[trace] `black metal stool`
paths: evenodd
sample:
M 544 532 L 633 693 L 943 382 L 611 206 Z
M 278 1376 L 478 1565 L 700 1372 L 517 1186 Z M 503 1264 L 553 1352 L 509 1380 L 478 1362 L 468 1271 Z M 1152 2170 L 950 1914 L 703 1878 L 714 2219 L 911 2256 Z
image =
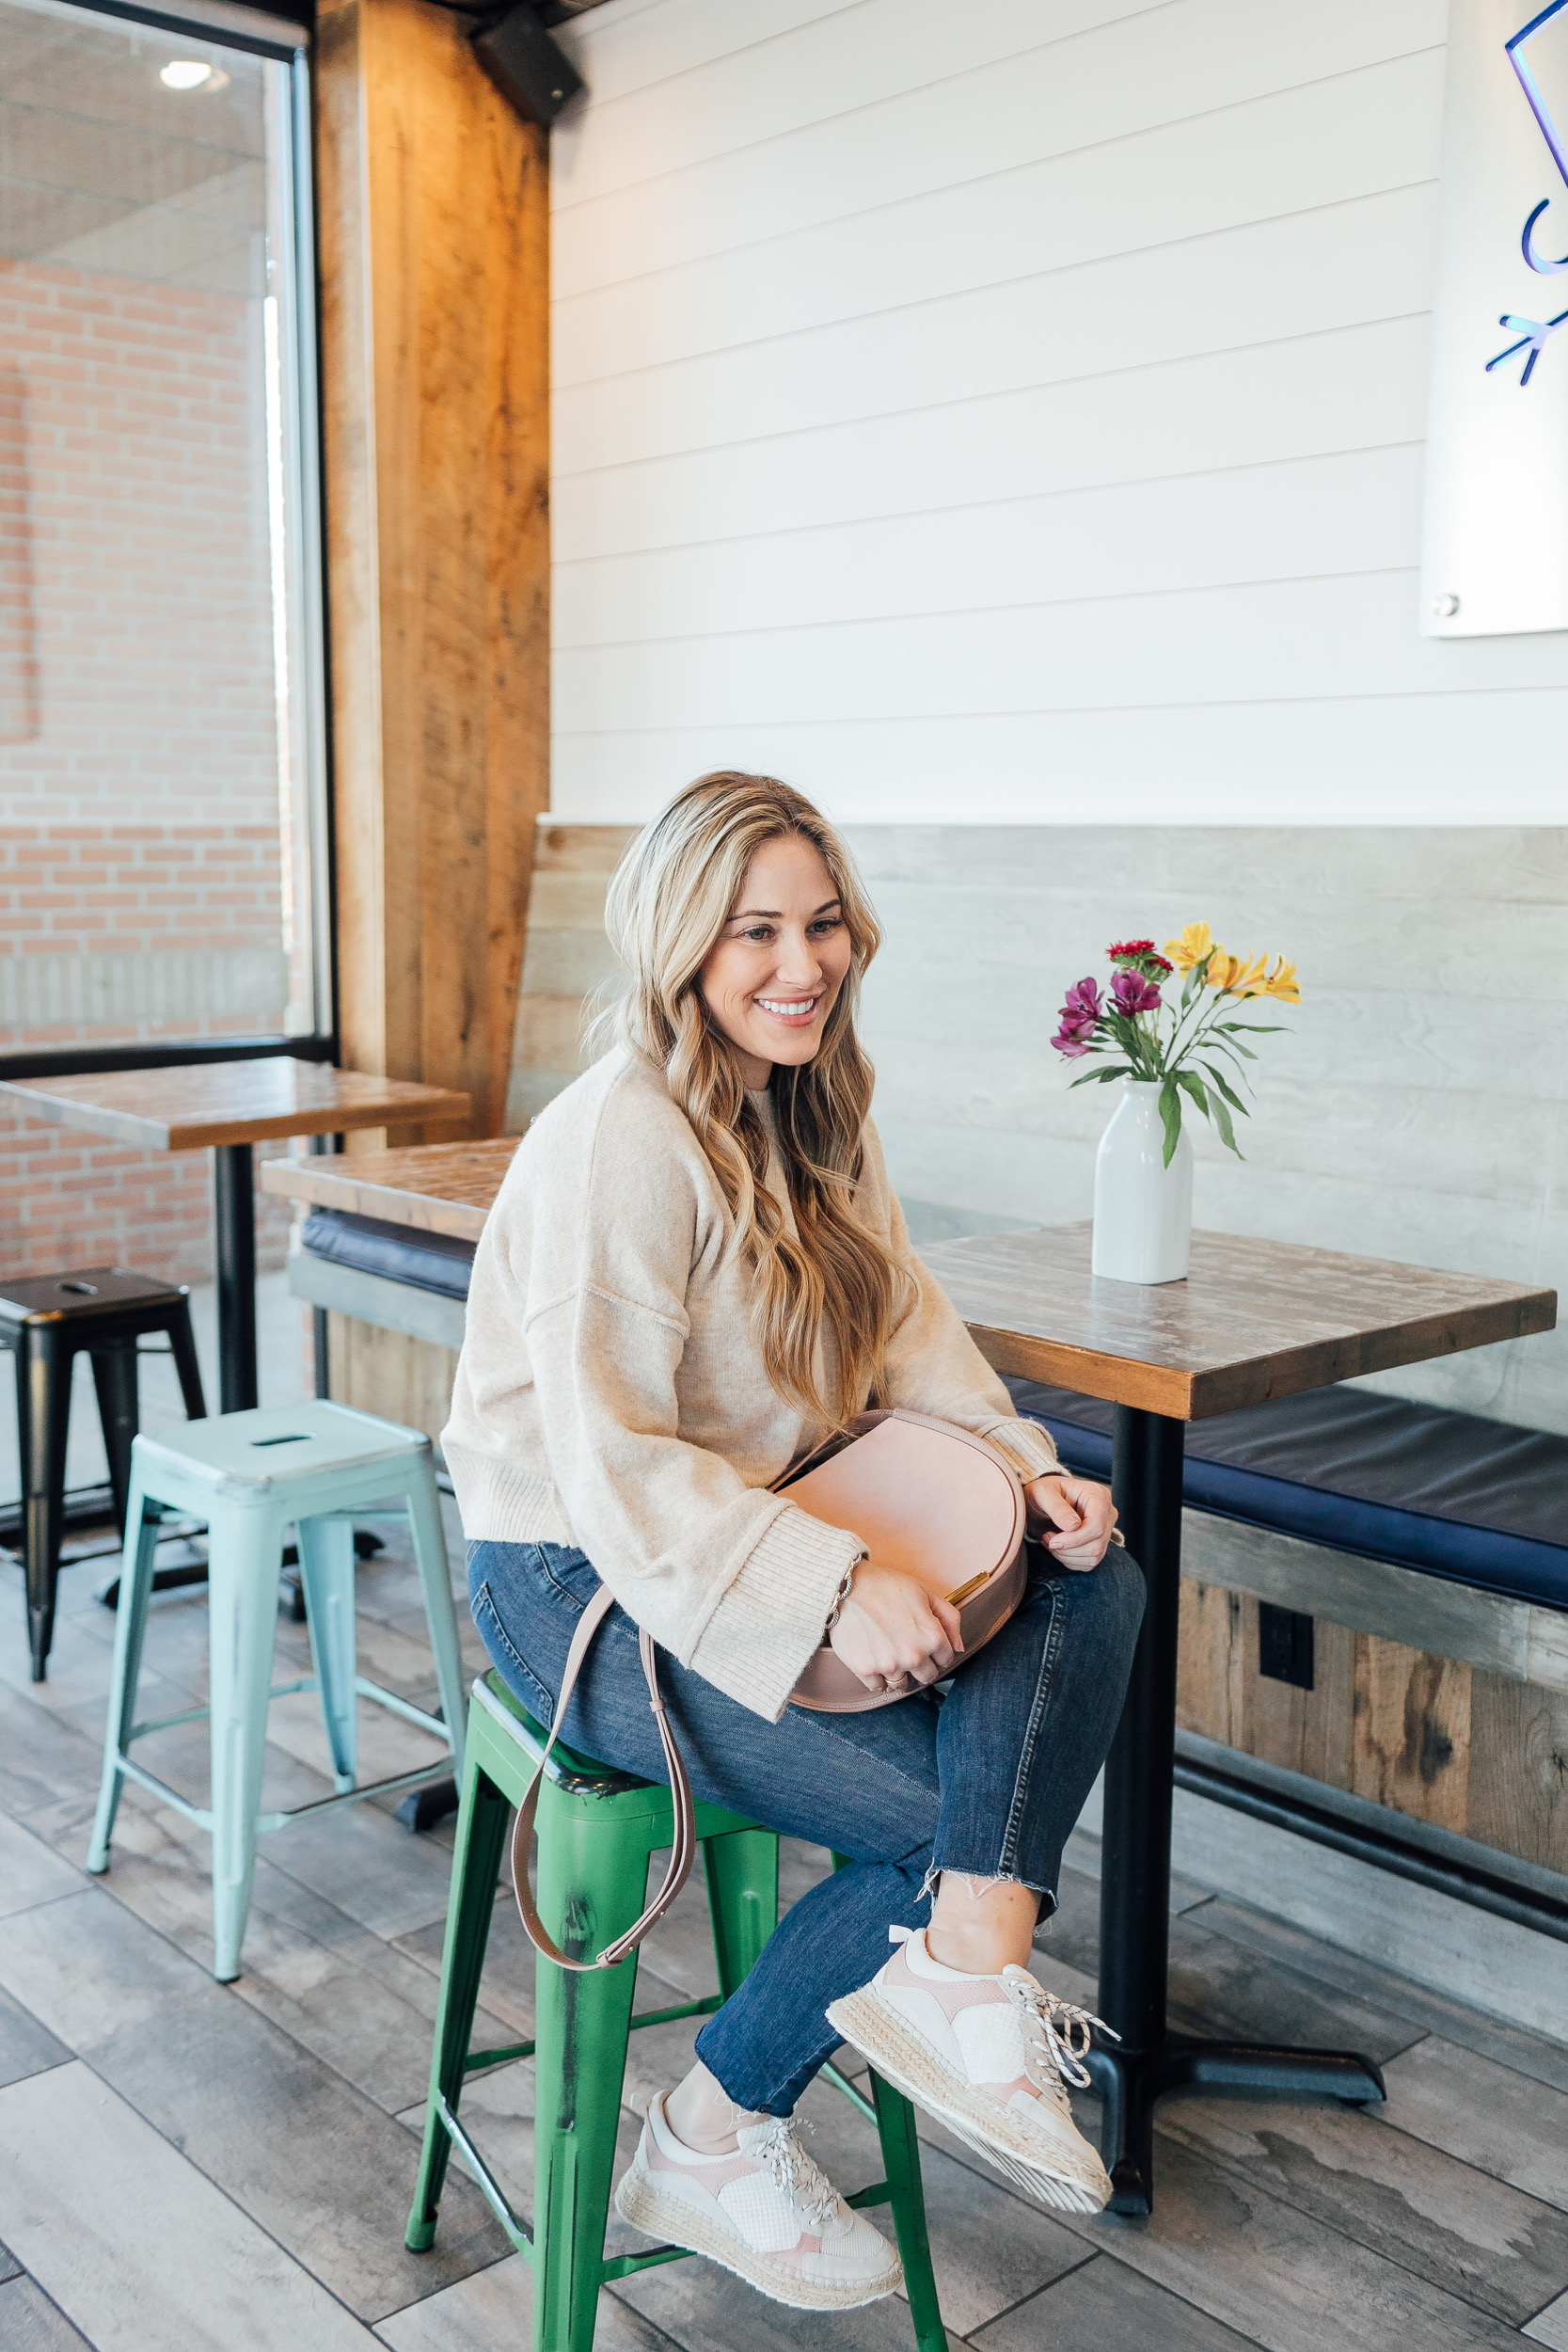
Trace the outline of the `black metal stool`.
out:
M 27 1613 L 34 1682 L 42 1680 L 52 1642 L 62 1532 L 66 1453 L 73 1359 L 89 1351 L 118 1524 L 123 1534 L 133 1443 L 138 1425 L 137 1341 L 144 1334 L 166 1332 L 188 1418 L 206 1417 L 186 1289 L 118 1267 L 93 1268 L 0 1283 L 0 1344 L 16 1354 L 19 1446 L 22 1465 Z

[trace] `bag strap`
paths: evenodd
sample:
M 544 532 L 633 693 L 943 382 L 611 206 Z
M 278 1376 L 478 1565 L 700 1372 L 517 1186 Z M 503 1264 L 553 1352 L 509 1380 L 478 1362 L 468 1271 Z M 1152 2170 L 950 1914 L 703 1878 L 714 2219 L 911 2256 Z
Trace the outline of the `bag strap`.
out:
M 556 1965 L 579 1974 L 615 1966 L 636 1947 L 673 1903 L 689 1877 L 696 1852 L 695 1809 L 689 1781 L 668 1719 L 657 1677 L 657 1649 L 649 1632 L 639 1629 L 640 1655 L 669 1773 L 674 1825 L 673 1844 L 663 1883 L 638 1920 L 591 1961 L 570 1959 L 558 1948 L 540 1919 L 529 1875 L 531 1843 L 542 1779 L 562 1728 L 570 1697 L 596 1631 L 614 1604 L 613 1594 L 603 1584 L 583 1612 L 567 1653 L 555 1712 L 546 1742 L 516 1814 L 511 1851 L 514 1892 L 524 1930 L 538 1951 Z

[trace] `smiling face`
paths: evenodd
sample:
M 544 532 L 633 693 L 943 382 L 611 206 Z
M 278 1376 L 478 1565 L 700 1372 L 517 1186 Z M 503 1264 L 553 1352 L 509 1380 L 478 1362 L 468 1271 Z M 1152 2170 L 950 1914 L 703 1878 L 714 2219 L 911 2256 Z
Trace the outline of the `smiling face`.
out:
M 766 841 L 752 858 L 728 921 L 698 974 L 698 987 L 714 1024 L 736 1048 L 746 1084 L 752 1089 L 766 1087 L 772 1064 L 804 1065 L 816 1057 L 827 1020 L 850 966 L 853 947 L 832 878 L 816 844 L 796 834 Z

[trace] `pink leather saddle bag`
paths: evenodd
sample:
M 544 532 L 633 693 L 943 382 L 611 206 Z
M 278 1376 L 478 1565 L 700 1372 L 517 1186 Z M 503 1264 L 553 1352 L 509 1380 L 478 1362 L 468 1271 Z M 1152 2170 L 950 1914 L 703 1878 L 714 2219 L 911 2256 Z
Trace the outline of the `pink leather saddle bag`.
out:
M 1026 1580 L 1024 1496 L 1019 1476 L 985 1440 L 943 1421 L 898 1408 L 864 1414 L 778 1483 L 776 1489 L 813 1517 L 860 1535 L 877 1562 L 902 1569 L 958 1609 L 967 1659 L 1002 1628 L 1020 1604 Z M 674 1836 L 663 1883 L 637 1922 L 590 1961 L 562 1953 L 540 1919 L 528 1875 L 530 1846 L 542 1779 L 589 1647 L 614 1597 L 603 1584 L 583 1613 L 569 1648 L 549 1736 L 516 1816 L 512 1841 L 513 1883 L 522 1924 L 536 1948 L 556 1964 L 577 1973 L 614 1965 L 638 1945 L 682 1890 L 696 1852 L 695 1810 L 689 1781 L 663 1706 L 653 1638 L 641 1630 L 639 1648 L 671 1783 Z M 823 1711 L 864 1711 L 899 1702 L 909 1692 L 869 1692 L 824 1641 L 791 1693 L 794 1703 Z
M 863 1537 L 872 1560 L 911 1575 L 931 1594 L 958 1607 L 967 1659 L 1005 1625 L 1019 1605 L 1025 1585 L 1025 1506 L 1022 1482 L 1010 1466 L 983 1438 L 942 1420 L 898 1408 L 866 1413 L 851 1423 L 851 1436 L 832 1440 L 775 1487 L 811 1516 Z M 793 1703 L 826 1712 L 864 1712 L 897 1701 L 909 1693 L 868 1692 L 825 1640 L 794 1688 Z

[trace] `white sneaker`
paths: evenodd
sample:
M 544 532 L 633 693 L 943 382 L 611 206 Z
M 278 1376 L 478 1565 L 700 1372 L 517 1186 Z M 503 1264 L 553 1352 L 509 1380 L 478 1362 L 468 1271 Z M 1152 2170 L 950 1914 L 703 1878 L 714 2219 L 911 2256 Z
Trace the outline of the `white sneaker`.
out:
M 851 2309 L 892 2294 L 903 2280 L 898 2255 L 875 2228 L 848 2207 L 798 2141 L 792 2118 L 767 2118 L 739 2129 L 737 2149 L 715 2156 L 689 2149 L 675 2137 L 666 2118 L 662 2093 L 650 2102 L 636 2155 L 615 2190 L 616 2210 L 635 2228 L 703 2254 L 724 2266 L 776 2301 L 805 2310 Z
M 883 2075 L 1036 2200 L 1068 2210 L 1096 2213 L 1108 2202 L 1113 2187 L 1098 2153 L 1073 2122 L 1066 2082 L 1087 2088 L 1090 2078 L 1083 2063 L 1097 2019 L 1053 1995 L 1022 1967 L 1009 1964 L 999 1976 L 969 1975 L 947 1968 L 929 1956 L 924 1931 L 893 1928 L 889 1936 L 901 1947 L 868 1984 L 828 2008 L 828 2021 Z

